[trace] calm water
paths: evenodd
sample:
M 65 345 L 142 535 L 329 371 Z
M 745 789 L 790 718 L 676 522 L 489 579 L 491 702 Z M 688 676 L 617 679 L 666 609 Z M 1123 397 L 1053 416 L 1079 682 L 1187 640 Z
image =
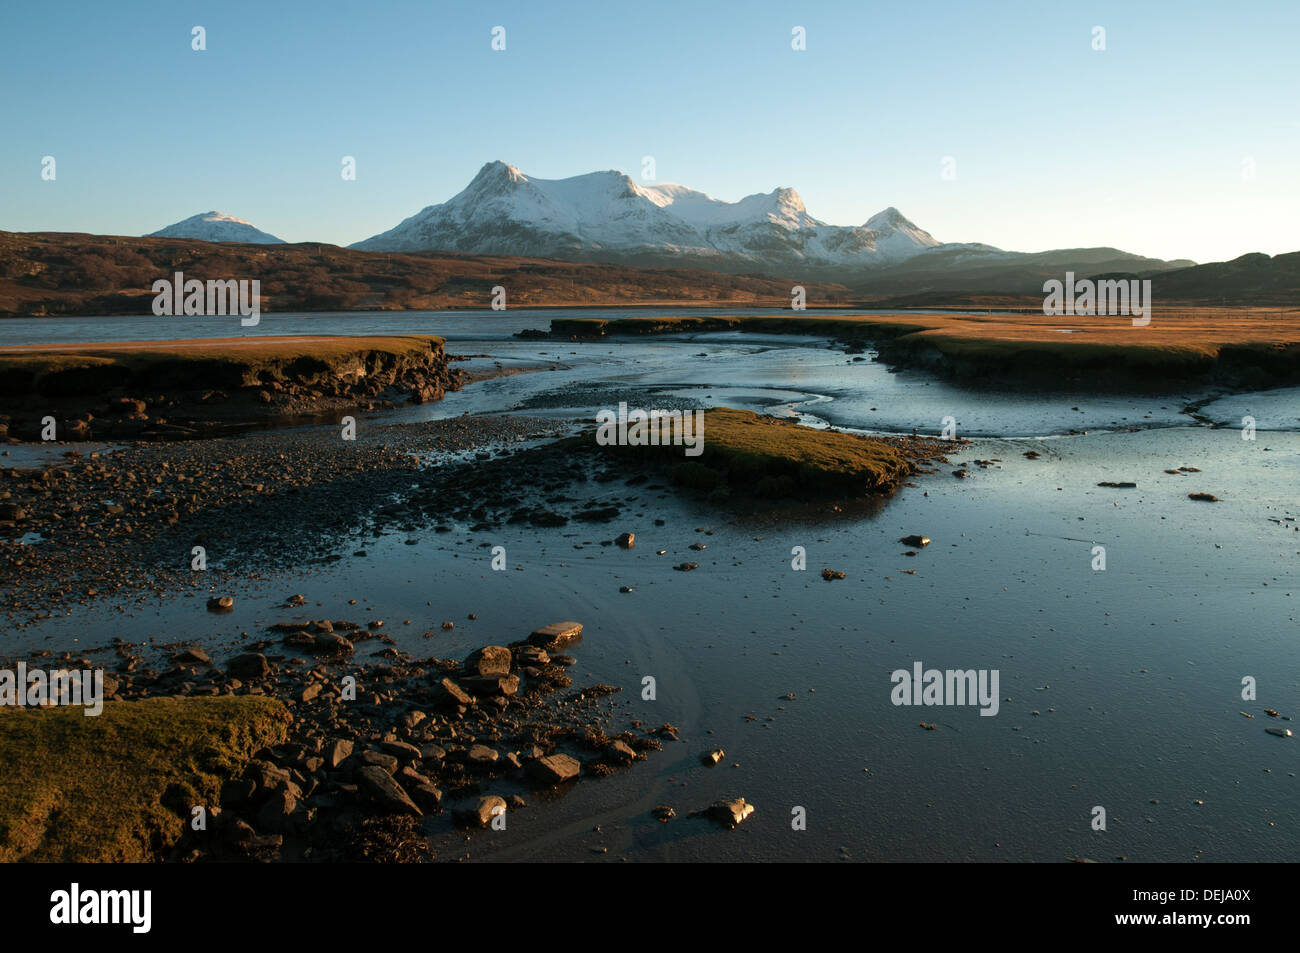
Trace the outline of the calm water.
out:
M 613 318 L 642 315 L 714 315 L 728 312 L 717 309 L 673 307 L 653 308 L 512 309 L 502 312 L 488 310 L 355 312 L 351 313 L 307 313 L 295 312 L 263 314 L 257 327 L 242 328 L 237 317 L 221 316 L 156 317 L 152 315 L 31 318 L 0 319 L 0 344 L 23 344 L 161 340 L 189 338 L 320 334 L 363 335 L 383 333 L 425 333 L 442 335 L 452 341 L 475 340 L 500 340 L 526 329 L 548 330 L 551 318 Z M 743 314 L 790 315 L 790 309 L 744 309 Z M 829 313 L 851 315 L 895 312 L 837 309 Z
M 475 838 L 479 857 L 589 859 L 593 848 L 609 847 L 608 859 L 1023 860 L 1300 860 L 1300 740 L 1268 736 L 1266 706 L 1294 716 L 1300 707 L 1300 389 L 1222 398 L 1201 412 L 1230 426 L 1200 427 L 1179 411 L 1199 393 L 1137 398 L 1078 395 L 1032 396 L 968 390 L 850 358 L 816 340 L 717 335 L 575 345 L 510 340 L 507 334 L 557 315 L 547 312 L 481 321 L 484 316 L 383 315 L 320 319 L 268 316 L 318 334 L 343 321 L 355 333 L 407 330 L 446 334 L 458 350 L 545 370 L 478 383 L 440 402 L 397 412 L 411 420 L 547 404 L 539 413 L 586 419 L 620 390 L 757 409 L 862 430 L 938 432 L 945 415 L 976 443 L 953 449 L 952 464 L 904 489 L 875 517 L 809 524 L 736 522 L 665 492 L 609 485 L 630 504 L 611 527 L 426 534 L 419 546 L 404 546 L 405 533 L 367 547 L 370 556 L 239 588 L 233 616 L 211 617 L 188 597 L 129 609 L 134 635 L 183 633 L 225 651 L 235 635 L 282 619 L 284 594 L 301 591 L 321 606 L 316 617 L 414 619 L 416 625 L 387 629 L 412 653 L 458 655 L 483 643 L 520 638 L 539 623 L 572 617 L 587 625 L 574 678 L 625 686 L 621 703 L 649 723 L 677 724 L 685 741 L 614 777 L 579 785 L 543 809 L 512 814 L 508 836 Z M 997 669 L 1002 699 L 997 717 L 980 717 L 975 707 L 893 706 L 889 673 L 919 660 L 928 668 Z M 100 606 L 9 634 L 9 643 L 48 647 L 100 645 L 122 630 L 122 617 Z M 724 794 L 740 794 L 758 806 L 750 820 L 729 834 L 685 815 Z M 625 530 L 637 533 L 637 548 L 575 547 Z M 484 544 L 505 545 L 513 572 L 491 573 Z M 917 557 L 905 557 L 897 538 L 914 532 L 934 539 Z M 444 618 L 458 623 L 432 646 L 419 635 Z M 647 813 L 661 802 L 676 807 L 680 819 L 662 826 Z M 722 766 L 704 769 L 697 755 L 716 746 L 728 752 Z M 114 320 L 113 334 L 158 337 L 156 331 Z M 1258 419 L 1256 440 L 1242 440 L 1238 421 L 1247 413 Z M 1100 480 L 1135 480 L 1136 491 L 1097 488 Z M 657 701 L 640 699 L 645 674 L 657 679 Z M 795 545 L 807 549 L 807 572 L 790 568 Z M 1107 811 L 1107 831 L 1089 828 L 1096 805 Z M 1258 681 L 1258 701 L 1240 698 L 1246 676 Z M 807 831 L 790 829 L 796 806 L 807 811 Z M 1106 547 L 1106 570 L 1093 570 L 1095 545 Z M 1217 505 L 1189 501 L 1192 491 L 1214 492 Z M 823 582 L 823 566 L 847 572 L 844 581 Z M 702 566 L 690 574 L 669 568 L 688 557 Z M 972 464 L 966 481 L 949 474 L 962 461 Z M 85 323 L 58 340 L 87 339 Z M 1183 465 L 1201 473 L 1165 474 Z

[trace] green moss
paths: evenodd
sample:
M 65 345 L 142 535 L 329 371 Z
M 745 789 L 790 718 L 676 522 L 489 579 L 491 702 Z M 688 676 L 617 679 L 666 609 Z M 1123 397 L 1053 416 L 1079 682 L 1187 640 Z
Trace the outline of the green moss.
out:
M 683 447 L 671 445 L 666 422 L 661 446 L 609 446 L 608 450 L 636 455 L 672 466 L 670 474 L 676 484 L 704 491 L 727 489 L 735 492 L 782 498 L 826 491 L 854 495 L 890 490 L 915 469 L 914 461 L 933 451 L 905 438 L 870 437 L 828 430 L 818 430 L 748 411 L 721 407 L 704 412 L 703 451 L 699 458 L 683 460 Z
M 136 862 L 153 860 L 182 834 L 190 807 L 215 805 L 221 781 L 235 775 L 259 748 L 284 741 L 291 716 L 280 702 L 260 696 L 221 696 L 106 702 L 100 715 L 88 718 L 81 707 L 0 710 L 0 862 L 27 860 L 57 862 Z

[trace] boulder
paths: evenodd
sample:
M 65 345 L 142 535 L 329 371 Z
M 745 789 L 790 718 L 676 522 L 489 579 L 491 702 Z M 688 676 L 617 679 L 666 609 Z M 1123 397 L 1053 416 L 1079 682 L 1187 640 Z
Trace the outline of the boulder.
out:
M 459 705 L 471 705 L 474 701 L 473 697 L 454 681 L 449 678 L 443 678 L 438 684 L 442 691 L 440 702 Z
M 371 750 L 365 750 L 353 754 L 344 765 L 344 771 L 356 774 L 365 767 L 377 767 L 391 775 L 396 774 L 400 765 L 398 760 L 395 756 Z
M 529 774 L 538 782 L 544 785 L 553 785 L 574 779 L 579 775 L 581 768 L 580 762 L 568 755 L 562 754 L 555 754 L 528 761 Z
M 381 741 L 380 746 L 385 753 L 394 756 L 401 762 L 411 763 L 421 760 L 422 756 L 420 749 L 410 743 L 394 740 Z
M 556 651 L 582 640 L 583 624 L 571 621 L 548 624 L 533 631 L 528 638 L 529 643 L 549 651 Z
M 353 754 L 354 746 L 353 741 L 346 739 L 337 739 L 325 747 L 325 763 L 331 770 L 336 769 Z
M 293 824 L 292 817 L 298 806 L 297 798 L 288 789 L 275 792 L 260 808 L 257 815 L 257 826 L 263 830 L 280 834 L 293 834 Z
M 406 792 L 387 771 L 375 765 L 367 765 L 359 769 L 356 775 L 359 788 L 368 795 L 383 809 L 391 813 L 406 814 L 421 817 L 423 813 Z
M 755 809 L 753 805 L 747 803 L 743 797 L 717 801 L 705 812 L 707 816 L 723 824 L 733 828 L 741 823 L 753 813 Z
M 219 802 L 223 809 L 247 804 L 252 798 L 257 786 L 256 781 L 250 777 L 240 779 L 227 779 L 221 784 Z
M 510 649 L 500 646 L 486 646 L 472 652 L 465 660 L 464 669 L 467 675 L 478 677 L 487 677 L 497 675 L 506 675 L 510 673 L 512 661 Z
M 507 809 L 506 802 L 501 797 L 494 795 L 485 795 L 478 798 L 472 806 L 456 811 L 456 817 L 461 823 L 469 826 L 486 827 L 496 815 L 505 813 Z
M 486 677 L 478 677 L 466 679 L 465 684 L 468 689 L 477 695 L 492 696 L 512 696 L 516 694 L 519 688 L 520 680 L 519 676 L 511 674 Z
M 227 666 L 227 675 L 232 678 L 248 681 L 263 677 L 270 673 L 270 664 L 265 655 L 258 653 L 244 653 L 231 659 Z
M 199 648 L 191 648 L 183 651 L 176 656 L 176 661 L 188 665 L 211 665 L 211 658 L 205 651 Z

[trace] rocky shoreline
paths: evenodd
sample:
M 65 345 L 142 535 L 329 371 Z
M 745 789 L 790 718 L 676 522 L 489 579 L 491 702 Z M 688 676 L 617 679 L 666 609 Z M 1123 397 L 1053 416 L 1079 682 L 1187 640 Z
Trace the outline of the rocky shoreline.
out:
M 437 859 L 433 839 L 456 828 L 506 827 L 509 813 L 527 808 L 534 792 L 606 775 L 643 759 L 676 733 L 671 726 L 647 727 L 632 719 L 615 725 L 614 687 L 599 683 L 575 689 L 568 669 L 577 661 L 568 651 L 581 640 L 582 626 L 571 621 L 539 627 L 525 638 L 478 649 L 463 660 L 411 657 L 394 648 L 380 621 L 317 620 L 283 621 L 221 666 L 198 647 L 177 650 L 162 671 L 150 668 L 140 646 L 119 640 L 113 648 L 119 660 L 109 688 L 117 705 L 162 696 L 186 698 L 230 694 L 264 695 L 280 700 L 293 715 L 285 742 L 259 750 L 241 773 L 222 782 L 218 803 L 202 805 L 208 818 L 202 831 L 187 825 L 184 837 L 158 858 L 186 862 L 211 860 L 410 861 Z M 370 653 L 383 661 L 359 664 L 354 657 L 365 645 L 383 646 Z M 303 605 L 302 597 L 291 597 L 285 608 Z

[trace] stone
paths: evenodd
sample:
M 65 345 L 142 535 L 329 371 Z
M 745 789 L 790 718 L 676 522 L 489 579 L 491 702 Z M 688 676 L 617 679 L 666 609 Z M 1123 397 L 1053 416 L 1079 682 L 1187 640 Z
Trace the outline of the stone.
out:
M 395 757 L 400 761 L 410 763 L 421 760 L 422 756 L 420 749 L 410 743 L 393 740 L 385 740 L 380 743 L 380 747 L 386 753 Z
M 496 815 L 505 813 L 508 808 L 503 798 L 495 795 L 482 795 L 470 808 L 464 808 L 456 812 L 457 819 L 463 824 L 469 826 L 486 827 Z
M 474 651 L 465 659 L 464 668 L 467 675 L 478 677 L 487 677 L 497 675 L 508 675 L 511 669 L 512 659 L 510 650 L 504 647 L 491 645 L 483 647 Z
M 753 813 L 755 809 L 753 805 L 746 802 L 742 796 L 731 799 L 726 799 L 715 802 L 706 812 L 707 816 L 723 824 L 733 828 L 741 823 Z
M 232 678 L 248 681 L 263 677 L 270 673 L 270 664 L 265 655 L 258 653 L 244 653 L 231 659 L 227 666 L 227 675 Z
M 571 621 L 548 624 L 533 631 L 527 640 L 532 644 L 552 652 L 564 648 L 581 640 L 583 629 L 583 624 Z
M 725 756 L 725 751 L 722 749 L 715 749 L 701 754 L 700 758 L 702 763 L 709 766 L 713 766 L 719 763 Z
M 300 694 L 300 701 L 305 703 L 314 699 L 319 696 L 322 690 L 322 684 L 319 682 L 312 682 L 303 687 Z
M 629 765 L 635 761 L 637 757 L 635 750 L 630 747 L 627 743 L 621 740 L 615 740 L 605 751 L 606 758 L 615 763 L 625 765 Z
M 260 808 L 257 815 L 257 825 L 263 830 L 280 834 L 293 834 L 292 816 L 298 807 L 298 800 L 288 789 L 275 792 Z
M 485 769 L 496 765 L 500 756 L 498 751 L 482 744 L 475 744 L 470 747 L 465 758 L 471 766 Z
M 27 519 L 27 513 L 25 509 L 16 503 L 5 501 L 0 503 L 0 520 L 4 520 L 17 522 Z
M 620 548 L 629 549 L 633 548 L 635 544 L 635 534 L 626 531 L 616 538 L 615 542 Z
M 550 656 L 545 650 L 530 644 L 526 644 L 516 649 L 516 653 L 521 663 L 533 666 L 538 666 L 547 664 L 550 660 Z
M 205 651 L 199 648 L 191 648 L 183 651 L 176 656 L 176 661 L 185 664 L 194 664 L 211 665 L 211 658 Z
M 450 678 L 444 678 L 438 683 L 444 695 L 441 700 L 445 703 L 464 705 L 471 705 L 474 701 L 473 697 Z
M 899 539 L 900 542 L 906 545 L 918 548 L 923 548 L 929 545 L 931 541 L 929 537 L 917 534 L 912 534 Z
M 417 782 L 409 785 L 409 792 L 412 798 L 423 810 L 434 811 L 440 808 L 444 796 L 442 791 L 430 782 Z
M 365 767 L 378 767 L 390 775 L 395 775 L 399 768 L 399 760 L 395 756 L 371 750 L 365 750 L 353 754 L 347 761 L 354 775 Z
M 252 798 L 257 786 L 256 781 L 250 777 L 240 779 L 226 779 L 221 786 L 219 800 L 220 805 L 224 808 L 228 808 L 247 804 Z
M 446 758 L 447 752 L 442 746 L 435 743 L 430 743 L 420 746 L 420 753 L 423 760 L 438 762 Z
M 519 676 L 511 674 L 486 677 L 469 678 L 465 680 L 466 688 L 478 695 L 491 696 L 512 696 L 516 694 L 519 688 L 520 680 Z
M 326 747 L 324 756 L 326 765 L 332 770 L 337 768 L 352 755 L 354 748 L 353 741 L 346 739 L 336 739 Z
M 323 654 L 338 654 L 349 655 L 353 653 L 354 647 L 352 642 L 340 635 L 331 631 L 316 632 L 311 646 L 315 652 Z
M 207 600 L 207 609 L 212 612 L 219 613 L 226 613 L 233 610 L 233 597 L 227 596 L 222 596 L 218 597 L 212 597 Z
M 366 765 L 359 770 L 356 775 L 359 788 L 367 794 L 383 809 L 391 813 L 406 814 L 421 817 L 423 813 L 406 792 L 387 771 L 375 765 Z
M 563 754 L 555 754 L 528 761 L 529 774 L 540 783 L 547 785 L 553 785 L 574 779 L 580 774 L 581 764 L 573 757 Z
M 254 761 L 245 769 L 244 776 L 256 782 L 256 793 L 260 795 L 267 795 L 287 786 L 291 781 L 291 777 L 288 771 L 266 761 Z

